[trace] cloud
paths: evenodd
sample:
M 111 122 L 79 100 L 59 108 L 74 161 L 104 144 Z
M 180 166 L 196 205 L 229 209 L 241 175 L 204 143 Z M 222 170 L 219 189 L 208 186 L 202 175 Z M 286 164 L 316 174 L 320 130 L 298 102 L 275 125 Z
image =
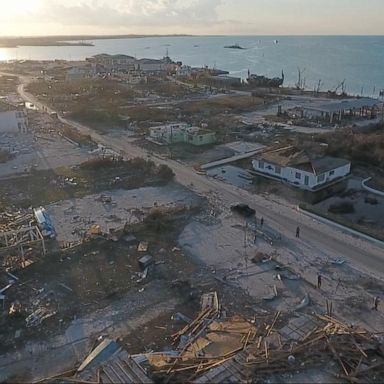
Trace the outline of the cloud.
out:
M 172 27 L 190 25 L 203 25 L 218 22 L 217 8 L 223 0 L 117 0 L 113 2 L 113 5 L 109 2 L 97 0 L 72 2 L 63 4 L 63 1 L 53 0 L 44 0 L 34 14 L 34 19 L 44 20 L 53 23 L 72 26 L 93 26 L 117 28 L 135 26 L 149 26 L 147 27 L 165 26 Z

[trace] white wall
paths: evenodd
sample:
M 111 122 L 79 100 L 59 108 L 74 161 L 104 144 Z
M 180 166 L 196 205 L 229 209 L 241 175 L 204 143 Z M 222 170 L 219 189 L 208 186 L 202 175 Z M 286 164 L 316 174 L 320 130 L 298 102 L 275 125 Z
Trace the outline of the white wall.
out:
M 4 112 L 0 112 L 0 132 L 19 133 L 24 133 L 28 131 L 28 120 L 27 115 L 25 111 L 6 111 Z
M 260 166 L 260 160 L 253 160 L 252 164 L 254 169 L 259 172 L 279 178 L 288 182 L 299 186 L 305 189 L 312 189 L 317 186 L 345 176 L 350 173 L 350 163 L 343 166 L 335 169 L 331 171 L 328 171 L 321 175 L 315 175 L 314 173 L 308 172 L 294 168 L 290 167 L 280 167 L 280 173 L 275 171 L 279 169 L 276 165 L 264 161 L 264 166 L 262 169 Z M 300 178 L 296 178 L 296 174 L 300 175 Z
M 285 178 L 290 182 L 294 184 L 299 185 L 304 188 L 309 188 L 311 189 L 317 185 L 317 180 L 316 176 L 312 173 L 301 170 L 295 168 L 287 167 L 288 168 L 284 168 L 284 172 L 282 173 L 286 176 Z M 300 178 L 297 178 L 296 175 L 300 175 Z
M 165 67 L 164 63 L 142 63 L 138 62 L 140 63 L 135 63 L 135 68 L 136 70 L 140 70 L 144 72 L 154 72 L 163 71 Z

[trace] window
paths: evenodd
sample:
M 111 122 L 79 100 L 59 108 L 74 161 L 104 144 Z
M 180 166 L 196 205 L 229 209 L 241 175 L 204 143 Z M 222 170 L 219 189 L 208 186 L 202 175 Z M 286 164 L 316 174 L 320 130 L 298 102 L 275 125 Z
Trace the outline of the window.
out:
M 297 179 L 301 179 L 301 173 L 300 172 L 296 172 L 295 177 Z
M 277 174 L 281 174 L 281 167 L 277 166 L 275 166 L 275 173 Z
M 333 170 L 329 172 L 330 177 L 331 176 L 334 175 L 335 171 Z
M 261 161 L 260 159 L 259 163 L 259 167 L 260 169 L 264 169 L 264 161 Z
M 200 142 L 201 141 L 203 140 L 203 136 L 200 135 L 199 138 Z

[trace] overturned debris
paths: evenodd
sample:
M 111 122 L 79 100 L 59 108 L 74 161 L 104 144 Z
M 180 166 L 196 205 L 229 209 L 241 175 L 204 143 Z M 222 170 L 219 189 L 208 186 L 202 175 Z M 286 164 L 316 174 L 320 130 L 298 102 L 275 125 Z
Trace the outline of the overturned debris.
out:
M 78 368 L 74 377 L 60 377 L 64 381 L 103 383 L 148 383 L 160 381 L 171 383 L 187 382 L 200 384 L 207 383 L 236 382 L 264 382 L 272 375 L 282 372 L 297 372 L 328 364 L 328 373 L 349 383 L 380 382 L 384 371 L 384 348 L 382 334 L 374 334 L 361 327 L 348 325 L 333 317 L 326 315 L 300 315 L 286 324 L 281 312 L 249 320 L 237 315 L 228 317 L 222 313 L 216 292 L 211 292 L 202 296 L 200 311 L 195 319 L 189 322 L 178 332 L 172 336 L 174 351 L 150 352 L 137 355 L 130 355 L 114 341 L 106 339 L 99 344 Z M 154 379 L 150 379 L 149 368 Z M 337 364 L 330 365 L 331 360 Z
M 154 371 L 155 376 L 166 376 L 167 382 L 185 382 L 202 383 L 237 382 L 264 378 L 271 374 L 309 368 L 335 360 L 340 368 L 333 366 L 331 374 L 352 383 L 366 382 L 368 380 L 379 382 L 384 372 L 384 347 L 380 336 L 371 333 L 363 328 L 347 325 L 332 317 L 319 315 L 305 315 L 302 332 L 298 329 L 293 333 L 285 328 L 280 332 L 277 326 L 282 313 L 278 312 L 271 318 L 255 318 L 249 321 L 238 316 L 223 318 L 219 312 L 209 307 L 201 311 L 197 318 L 173 336 L 175 341 L 182 341 L 173 353 L 165 353 L 154 358 L 149 355 L 148 360 Z M 303 301 L 307 304 L 308 296 Z

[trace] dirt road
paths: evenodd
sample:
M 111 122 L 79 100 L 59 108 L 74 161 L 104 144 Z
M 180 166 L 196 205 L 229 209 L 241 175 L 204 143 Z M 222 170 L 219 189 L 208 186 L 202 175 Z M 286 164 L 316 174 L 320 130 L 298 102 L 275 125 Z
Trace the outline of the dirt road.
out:
M 348 260 L 357 268 L 383 280 L 384 276 L 384 245 L 377 244 L 345 232 L 335 226 L 322 223 L 299 212 L 295 206 L 289 204 L 284 201 L 253 194 L 229 184 L 197 174 L 193 169 L 175 160 L 161 158 L 156 156 L 150 156 L 158 164 L 165 164 L 172 168 L 176 175 L 177 181 L 201 195 L 206 195 L 213 191 L 218 196 L 214 204 L 227 206 L 234 202 L 239 201 L 246 203 L 255 209 L 258 217 L 263 216 L 270 226 L 281 233 L 282 237 L 294 241 L 296 227 L 300 225 L 301 233 L 300 239 L 296 241 L 315 257 L 321 255 L 333 259 L 342 257 Z M 59 116 L 60 121 L 76 128 L 82 133 L 91 135 L 96 142 L 122 153 L 126 158 L 139 157 L 150 157 L 149 152 L 134 145 L 123 137 L 117 139 L 101 135 L 90 128 L 81 124 Z M 21 76 L 22 83 L 18 88 L 18 92 L 23 99 L 36 105 L 38 109 L 49 113 L 54 111 L 37 101 L 35 97 L 25 92 L 24 86 L 30 79 Z

